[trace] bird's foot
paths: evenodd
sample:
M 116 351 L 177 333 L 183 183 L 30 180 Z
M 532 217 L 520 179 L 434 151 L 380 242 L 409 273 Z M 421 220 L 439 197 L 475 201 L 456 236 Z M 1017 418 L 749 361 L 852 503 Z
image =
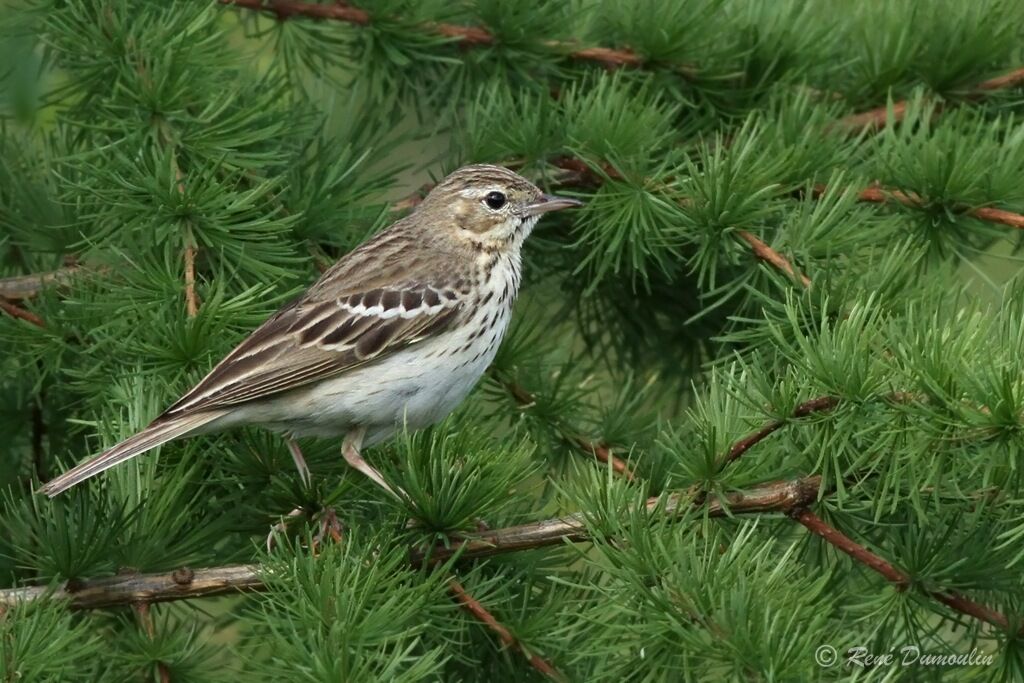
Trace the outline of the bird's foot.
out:
M 319 529 L 312 542 L 311 548 L 315 556 L 319 546 L 328 535 L 335 542 L 341 542 L 344 529 L 335 512 L 332 507 L 324 507 L 317 516 L 318 518 Z
M 277 534 L 287 532 L 288 523 L 295 518 L 303 515 L 305 511 L 301 508 L 295 508 L 286 515 L 278 523 L 273 525 L 265 540 L 267 552 L 271 552 L 276 543 L 276 538 Z
M 325 507 L 313 517 L 318 526 L 318 530 L 311 541 L 310 548 L 315 555 L 318 548 L 327 537 L 336 542 L 341 542 L 344 528 L 339 520 L 335 511 L 332 507 Z M 277 524 L 273 525 L 266 538 L 266 548 L 269 553 L 276 544 L 278 534 L 287 533 L 289 524 L 297 518 L 305 515 L 306 511 L 302 508 L 295 508 L 282 518 Z

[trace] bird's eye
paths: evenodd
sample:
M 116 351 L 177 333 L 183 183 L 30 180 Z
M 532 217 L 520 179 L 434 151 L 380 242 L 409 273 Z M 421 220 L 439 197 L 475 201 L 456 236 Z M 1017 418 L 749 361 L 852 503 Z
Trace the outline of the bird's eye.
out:
M 488 207 L 494 210 L 498 210 L 506 204 L 507 199 L 505 195 L 498 191 L 491 191 L 485 196 L 484 201 Z

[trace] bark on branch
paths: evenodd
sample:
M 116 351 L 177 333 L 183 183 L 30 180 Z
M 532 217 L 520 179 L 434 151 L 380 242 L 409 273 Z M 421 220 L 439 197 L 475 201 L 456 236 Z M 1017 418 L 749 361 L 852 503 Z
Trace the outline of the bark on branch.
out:
M 45 322 L 39 316 L 12 303 L 0 297 L 0 310 L 14 318 L 24 320 L 29 323 L 41 328 L 46 328 Z
M 79 581 L 60 587 L 37 586 L 0 590 L 0 610 L 28 601 L 47 599 L 67 600 L 73 608 L 84 609 L 159 602 L 265 590 L 260 565 L 249 564 L 197 569 L 183 568 L 170 573 L 124 575 Z M 671 517 L 702 506 L 704 513 L 711 517 L 742 514 L 785 513 L 829 543 L 901 588 L 909 587 L 912 579 L 884 559 L 854 541 L 823 521 L 807 508 L 817 500 L 822 481 L 819 475 L 799 479 L 767 483 L 749 490 L 730 493 L 723 497 L 710 497 L 702 504 L 703 496 L 692 491 L 678 492 L 665 497 L 648 499 L 646 506 L 651 513 Z M 459 560 L 478 559 L 507 553 L 591 540 L 585 517 L 579 513 L 543 521 L 473 534 L 448 545 L 409 549 L 411 566 L 438 563 L 458 555 Z M 955 591 L 924 589 L 925 594 L 958 612 L 1005 630 L 1009 628 L 1008 617 Z
M 43 289 L 52 285 L 61 285 L 69 283 L 80 270 L 80 266 L 70 266 L 53 271 L 12 277 L 0 279 L 0 298 L 13 302 L 31 298 L 35 296 Z
M 124 574 L 108 577 L 69 582 L 62 586 L 33 586 L 0 590 L 0 606 L 10 607 L 20 602 L 44 599 L 68 600 L 74 608 L 86 609 L 128 605 L 139 603 L 151 603 L 263 590 L 265 586 L 259 565 L 231 565 L 220 567 L 197 569 L 183 568 L 167 573 L 143 574 Z
M 218 0 L 221 4 L 270 13 L 281 21 L 297 17 L 322 20 L 331 20 L 361 26 L 369 25 L 372 21 L 371 15 L 364 10 L 341 3 L 331 4 L 322 4 L 292 0 Z M 592 47 L 580 48 L 561 41 L 547 41 L 545 45 L 574 59 L 602 64 L 607 67 L 641 66 L 644 61 L 642 56 L 632 51 L 602 47 Z M 490 46 L 497 42 L 496 37 L 484 28 L 444 23 L 428 23 L 423 25 L 423 31 L 452 39 L 455 43 L 468 47 Z M 685 74 L 693 70 L 688 67 L 680 67 Z
M 919 208 L 924 206 L 925 202 L 920 196 L 915 193 L 877 187 L 870 187 L 858 193 L 858 201 L 884 204 L 891 201 L 907 206 Z M 965 214 L 981 220 L 1024 230 L 1024 215 L 1017 213 L 992 207 L 985 207 L 975 208 L 959 207 Z M 816 188 L 815 193 L 819 194 L 824 191 L 824 185 L 820 188 Z
M 836 126 L 837 130 L 844 130 L 851 133 L 856 133 L 866 130 L 875 130 L 883 128 L 888 123 L 890 107 L 887 105 L 847 116 L 839 120 Z M 1024 68 L 1019 68 L 1000 76 L 978 83 L 968 90 L 968 99 L 978 99 L 991 92 L 1012 88 L 1024 85 Z M 907 111 L 907 100 L 902 100 L 891 104 L 892 123 L 900 122 L 905 118 Z
M 548 678 L 555 681 L 563 681 L 568 680 L 552 664 L 538 654 L 531 652 L 502 624 L 473 596 L 453 577 L 448 583 L 449 590 L 455 600 L 475 618 L 497 635 L 503 646 L 513 649 L 521 653 L 530 665 Z
M 83 609 L 161 602 L 265 590 L 262 570 L 259 565 L 247 564 L 197 569 L 183 568 L 167 573 L 131 574 L 70 582 L 62 587 L 36 586 L 0 590 L 0 606 L 11 607 L 19 602 L 46 599 L 68 600 L 73 607 Z M 429 549 L 410 549 L 411 565 L 420 566 L 425 562 L 436 563 L 460 554 L 460 559 L 477 559 L 507 553 L 589 540 L 585 518 L 578 514 L 517 526 L 471 534 L 463 540 Z M 707 514 L 716 517 L 732 514 L 771 512 L 786 513 L 814 502 L 821 482 L 820 477 L 813 476 L 790 481 L 772 482 L 750 490 L 731 493 L 723 499 L 711 498 L 706 505 Z M 691 505 L 692 492 L 680 492 L 663 499 L 650 499 L 647 508 L 665 515 L 676 515 Z
M 911 583 L 911 578 L 884 559 L 828 524 L 808 509 L 801 509 L 794 514 L 793 518 L 810 531 L 849 556 L 859 563 L 873 570 L 901 590 L 908 588 Z M 956 591 L 946 591 L 923 588 L 924 593 L 956 611 L 997 627 L 1005 631 L 1009 629 L 1009 623 L 1006 616 L 974 601 Z

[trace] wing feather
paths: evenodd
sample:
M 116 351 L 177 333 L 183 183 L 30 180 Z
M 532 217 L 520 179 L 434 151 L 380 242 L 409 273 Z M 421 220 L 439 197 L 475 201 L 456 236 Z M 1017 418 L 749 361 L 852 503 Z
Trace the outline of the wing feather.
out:
M 457 291 L 444 282 L 407 283 L 397 287 L 376 287 L 334 296 L 329 300 L 300 300 L 281 310 L 255 331 L 218 364 L 208 375 L 163 414 L 169 416 L 214 410 L 262 399 L 347 372 L 441 333 L 450 327 L 465 309 L 465 291 Z

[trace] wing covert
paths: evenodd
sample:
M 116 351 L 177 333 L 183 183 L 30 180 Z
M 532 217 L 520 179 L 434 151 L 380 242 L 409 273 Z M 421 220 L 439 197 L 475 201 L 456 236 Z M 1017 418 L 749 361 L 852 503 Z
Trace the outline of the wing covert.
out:
M 218 409 L 264 398 L 344 373 L 441 333 L 448 329 L 464 309 L 467 290 L 443 284 L 404 283 L 400 286 L 374 288 L 363 292 L 348 292 L 327 300 L 299 300 L 279 311 L 256 330 L 210 371 L 207 376 L 165 412 L 164 416 Z

